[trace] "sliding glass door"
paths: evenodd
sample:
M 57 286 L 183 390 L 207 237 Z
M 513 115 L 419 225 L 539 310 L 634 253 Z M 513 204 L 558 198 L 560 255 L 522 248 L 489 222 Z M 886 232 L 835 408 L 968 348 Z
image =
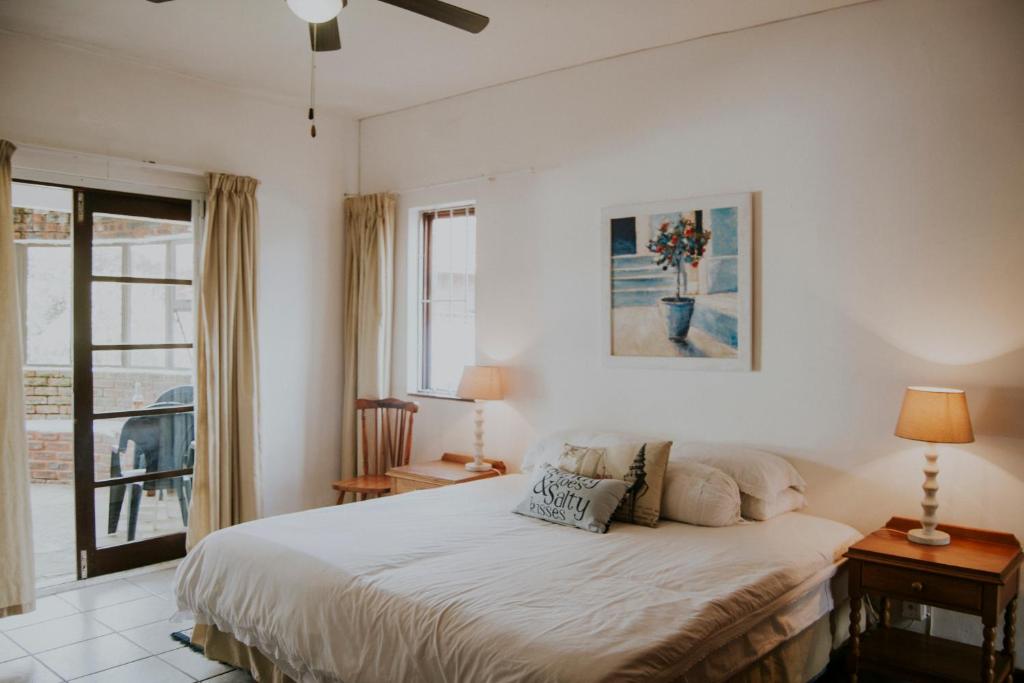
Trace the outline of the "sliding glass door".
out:
M 74 195 L 73 262 L 73 394 L 76 531 L 80 579 L 184 556 L 195 449 L 194 394 L 193 390 L 195 306 L 193 282 L 196 229 L 193 201 L 75 188 Z

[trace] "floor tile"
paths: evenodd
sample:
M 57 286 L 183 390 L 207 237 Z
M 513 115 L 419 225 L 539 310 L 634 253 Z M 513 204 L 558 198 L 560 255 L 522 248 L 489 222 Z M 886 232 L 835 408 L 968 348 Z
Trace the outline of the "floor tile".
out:
M 0 633 L 0 663 L 19 658 L 25 657 L 27 653 L 19 646 L 4 635 Z
M 148 657 L 149 653 L 116 633 L 56 649 L 37 655 L 38 659 L 62 677 L 68 679 L 80 677 Z
M 170 622 L 161 621 L 130 630 L 121 632 L 122 635 L 154 655 L 177 649 L 184 646 L 182 643 L 171 638 L 171 633 L 181 630 L 186 624 L 174 624 Z
M 211 683 L 252 683 L 255 681 L 248 672 L 236 669 L 227 673 L 216 676 L 206 680 Z
M 36 660 L 30 657 L 25 657 L 0 664 L 0 680 L 4 683 L 59 683 L 61 679 Z
M 89 613 L 102 623 L 117 631 L 121 631 L 156 622 L 169 620 L 176 610 L 175 606 L 168 600 L 152 595 L 144 598 L 94 610 Z
M 182 648 L 171 652 L 160 655 L 160 658 L 198 680 L 204 680 L 229 671 L 232 667 L 206 658 L 205 656 L 197 653 L 188 648 Z
M 116 580 L 110 582 L 60 593 L 59 597 L 82 611 L 88 611 L 151 596 L 150 592 L 139 586 L 124 580 Z
M 130 582 L 148 591 L 153 594 L 167 597 L 173 595 L 174 583 L 174 579 L 176 568 L 166 569 L 126 578 Z
M 36 609 L 32 612 L 0 619 L 0 631 L 6 631 L 43 622 L 56 618 L 74 614 L 79 611 L 69 603 L 62 600 L 57 596 L 49 596 L 37 600 Z
M 194 679 L 158 658 L 154 656 L 93 674 L 82 678 L 76 679 L 75 683 L 191 683 Z
M 79 642 L 111 633 L 112 631 L 89 614 L 76 614 L 6 632 L 8 637 L 29 652 L 34 654 Z

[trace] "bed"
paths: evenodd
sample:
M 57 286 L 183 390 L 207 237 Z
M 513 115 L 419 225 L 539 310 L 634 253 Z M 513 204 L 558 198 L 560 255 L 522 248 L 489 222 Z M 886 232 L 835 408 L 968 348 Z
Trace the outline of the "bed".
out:
M 792 511 L 766 522 L 711 529 L 662 520 L 657 529 L 614 522 L 608 534 L 594 534 L 510 513 L 528 485 L 523 474 L 264 519 L 223 530 L 204 539 L 180 565 L 175 583 L 179 610 L 194 618 L 207 653 L 254 671 L 261 679 L 353 683 L 361 681 L 725 681 L 745 674 L 745 680 L 808 680 L 820 671 L 837 634 L 835 581 L 843 551 L 861 535 L 844 524 Z

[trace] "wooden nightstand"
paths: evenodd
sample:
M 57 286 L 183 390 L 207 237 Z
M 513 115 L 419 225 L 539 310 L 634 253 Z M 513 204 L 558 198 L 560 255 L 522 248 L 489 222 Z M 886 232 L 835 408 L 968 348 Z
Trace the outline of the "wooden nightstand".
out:
M 1011 534 L 939 524 L 939 528 L 953 536 L 948 546 L 927 546 L 908 542 L 906 532 L 921 525 L 918 520 L 894 517 L 881 528 L 848 549 L 851 620 L 848 666 L 850 680 L 856 682 L 859 669 L 923 681 L 978 681 L 996 683 L 1010 679 L 1014 669 L 1015 625 L 1021 566 L 1024 555 L 1016 538 Z M 980 616 L 982 621 L 983 647 L 978 647 L 891 627 L 891 604 L 893 599 L 931 605 Z M 865 593 L 881 597 L 881 625 L 860 634 L 862 600 Z M 996 638 L 998 612 L 1004 611 L 1002 649 L 997 651 Z
M 506 472 L 506 465 L 500 460 L 483 459 L 494 467 L 491 471 L 479 472 L 472 472 L 465 469 L 464 465 L 474 459 L 470 456 L 445 453 L 440 460 L 411 464 L 390 469 L 386 474 L 391 480 L 391 494 L 398 494 L 411 491 L 463 483 L 498 476 Z

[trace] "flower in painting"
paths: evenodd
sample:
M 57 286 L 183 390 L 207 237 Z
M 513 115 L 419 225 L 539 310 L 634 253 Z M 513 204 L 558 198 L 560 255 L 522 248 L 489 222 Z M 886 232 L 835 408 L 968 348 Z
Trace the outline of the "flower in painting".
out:
M 681 298 L 687 277 L 683 265 L 687 264 L 696 269 L 704 254 L 711 235 L 711 230 L 699 229 L 691 218 L 681 217 L 674 225 L 669 222 L 661 222 L 657 236 L 648 242 L 648 248 L 655 256 L 655 263 L 665 270 L 671 268 L 676 271 L 676 299 Z

